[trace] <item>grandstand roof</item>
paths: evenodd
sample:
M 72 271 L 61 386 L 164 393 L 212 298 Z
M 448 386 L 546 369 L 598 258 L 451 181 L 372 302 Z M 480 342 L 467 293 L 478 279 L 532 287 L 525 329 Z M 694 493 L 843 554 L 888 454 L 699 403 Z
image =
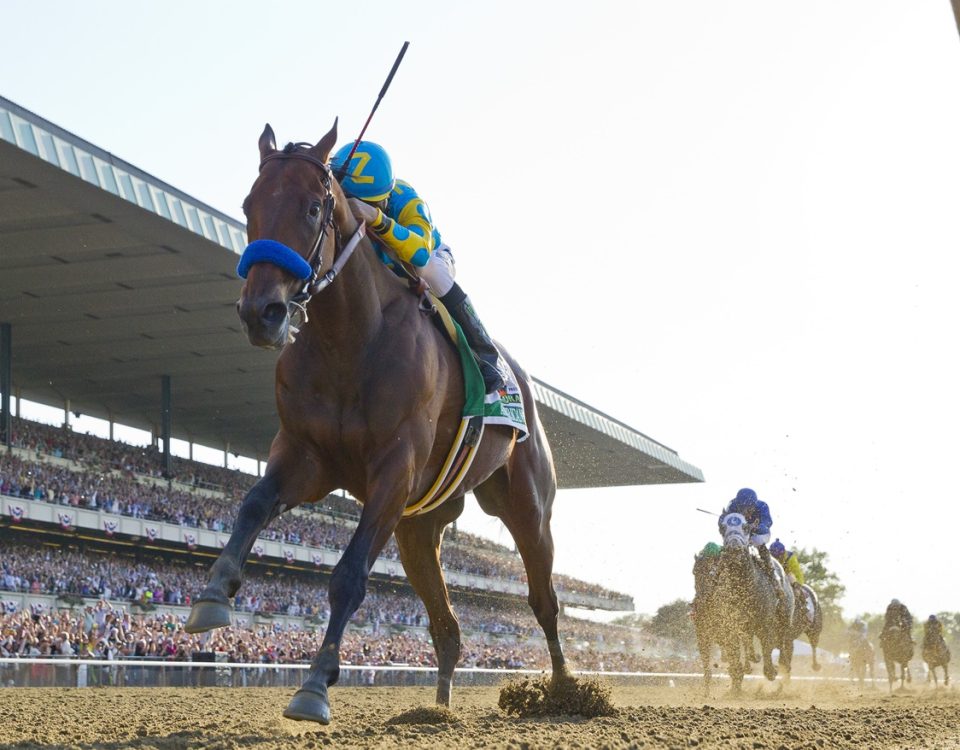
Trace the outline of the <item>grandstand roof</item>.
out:
M 272 384 L 276 355 L 248 345 L 234 310 L 239 288 L 234 268 L 247 240 L 244 225 L 0 96 L 0 321 L 13 324 L 13 383 L 24 398 L 50 404 L 70 403 L 72 410 L 149 430 L 160 422 L 161 374 L 172 376 L 172 436 L 254 457 L 264 457 L 277 426 Z M 561 489 L 703 481 L 702 472 L 662 444 L 538 380 L 534 388 L 542 419 L 554 450 Z

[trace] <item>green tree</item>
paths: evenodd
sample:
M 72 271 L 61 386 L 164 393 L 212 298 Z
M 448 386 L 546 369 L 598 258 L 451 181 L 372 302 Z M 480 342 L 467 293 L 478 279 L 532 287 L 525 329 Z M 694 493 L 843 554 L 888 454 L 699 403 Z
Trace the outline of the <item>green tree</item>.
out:
M 678 599 L 673 602 L 661 606 L 646 627 L 647 631 L 656 636 L 673 639 L 682 644 L 689 645 L 695 643 L 695 631 L 690 614 L 691 602 L 682 599 Z
M 845 592 L 845 587 L 840 581 L 837 575 L 827 567 L 828 553 L 813 548 L 809 551 L 804 548 L 796 551 L 797 558 L 804 572 L 805 581 L 817 593 L 825 618 L 841 620 L 841 613 L 839 602 Z

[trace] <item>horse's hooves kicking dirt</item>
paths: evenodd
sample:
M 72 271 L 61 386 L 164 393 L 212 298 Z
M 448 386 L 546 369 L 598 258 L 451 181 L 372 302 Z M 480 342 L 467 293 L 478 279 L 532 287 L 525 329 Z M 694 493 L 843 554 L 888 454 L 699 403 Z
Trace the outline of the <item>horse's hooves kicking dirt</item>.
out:
M 588 718 L 616 715 L 617 711 L 611 703 L 611 689 L 595 679 L 581 679 L 569 677 L 556 680 L 546 677 L 533 679 L 526 678 L 506 684 L 501 690 L 498 706 L 508 714 L 521 717 L 567 715 L 580 715 Z
M 413 724 L 451 724 L 460 723 L 458 717 L 448 708 L 441 706 L 431 706 L 429 707 L 418 707 L 404 712 L 386 721 L 386 725 Z

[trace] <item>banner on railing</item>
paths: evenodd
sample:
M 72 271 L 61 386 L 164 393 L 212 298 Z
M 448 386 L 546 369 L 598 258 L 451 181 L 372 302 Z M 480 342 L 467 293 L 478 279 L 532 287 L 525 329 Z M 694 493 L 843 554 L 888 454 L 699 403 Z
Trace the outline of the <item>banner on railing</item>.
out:
M 62 512 L 58 514 L 58 516 L 60 525 L 62 529 L 67 530 L 71 530 L 73 523 L 73 516 L 69 513 Z

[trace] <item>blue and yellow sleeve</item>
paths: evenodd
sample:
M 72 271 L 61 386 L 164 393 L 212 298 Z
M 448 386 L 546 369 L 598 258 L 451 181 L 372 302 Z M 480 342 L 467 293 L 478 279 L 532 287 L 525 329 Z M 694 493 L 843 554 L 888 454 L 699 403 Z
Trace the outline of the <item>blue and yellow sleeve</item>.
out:
M 426 204 L 421 198 L 415 197 L 405 203 L 395 220 L 379 209 L 376 222 L 371 226 L 371 230 L 379 240 L 389 247 L 403 261 L 421 268 L 426 265 L 433 250 L 433 227 Z

